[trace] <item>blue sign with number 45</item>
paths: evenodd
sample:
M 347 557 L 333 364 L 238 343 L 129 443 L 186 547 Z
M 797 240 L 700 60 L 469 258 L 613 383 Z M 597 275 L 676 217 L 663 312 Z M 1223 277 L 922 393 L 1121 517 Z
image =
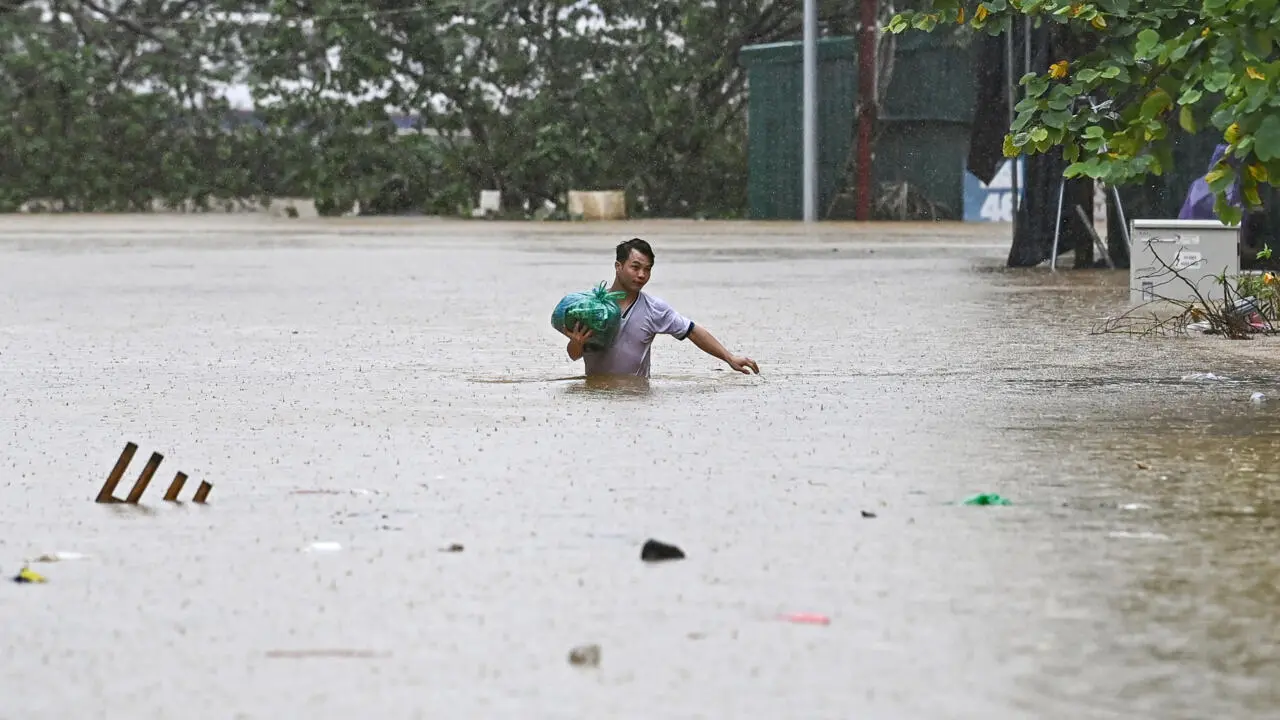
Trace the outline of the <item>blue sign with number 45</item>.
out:
M 963 176 L 963 198 L 964 208 L 963 219 L 967 222 L 1011 222 L 1013 205 L 1012 178 L 1013 160 L 1005 160 L 990 184 L 984 184 L 974 175 L 966 170 Z M 1022 158 L 1017 158 L 1019 178 L 1019 199 L 1025 198 L 1025 164 Z

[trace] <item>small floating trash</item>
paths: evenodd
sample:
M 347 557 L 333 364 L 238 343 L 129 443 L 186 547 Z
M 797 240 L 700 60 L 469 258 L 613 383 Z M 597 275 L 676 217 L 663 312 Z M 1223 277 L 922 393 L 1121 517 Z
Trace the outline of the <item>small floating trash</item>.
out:
M 1211 372 L 1196 372 L 1182 376 L 1181 380 L 1184 382 L 1221 381 L 1229 380 L 1229 378 L 1215 374 Z
M 52 563 L 56 562 L 80 560 L 88 558 L 89 556 L 81 553 L 62 551 L 58 552 L 43 554 L 31 559 L 30 562 L 43 563 Z
M 1011 501 L 995 493 L 980 493 L 965 499 L 962 504 L 976 506 L 1008 506 L 1013 505 Z
M 24 566 L 12 580 L 17 583 L 46 583 L 47 579 L 43 576 L 33 571 Z
M 313 542 L 305 548 L 305 551 L 310 552 L 334 552 L 342 550 L 342 546 L 339 542 L 321 541 L 319 542 Z
M 660 542 L 652 539 L 647 540 L 642 548 L 641 557 L 642 561 L 649 562 L 654 562 L 685 559 L 685 554 L 679 547 Z
M 1253 392 L 1250 398 L 1251 402 L 1258 404 L 1263 403 L 1267 401 L 1267 397 L 1264 393 L 1260 392 Z
M 792 623 L 801 624 L 824 625 L 829 625 L 831 621 L 828 616 L 816 613 L 808 613 L 801 612 L 797 613 L 791 613 L 780 616 L 779 618 Z
M 579 646 L 571 649 L 568 658 L 571 665 L 583 667 L 599 667 L 601 660 L 601 647 L 597 644 Z

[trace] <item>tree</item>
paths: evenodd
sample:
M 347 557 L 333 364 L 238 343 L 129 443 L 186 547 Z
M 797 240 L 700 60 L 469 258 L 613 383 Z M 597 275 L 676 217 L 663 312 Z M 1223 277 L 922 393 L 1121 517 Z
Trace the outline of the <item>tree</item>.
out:
M 743 45 L 798 38 L 802 22 L 801 0 L 706 2 L 702 0 L 597 0 L 591 4 L 546 0 L 443 0 L 426 4 L 407 0 L 274 0 L 277 33 L 262 36 L 253 51 L 255 98 L 281 128 L 323 118 L 325 127 L 312 126 L 320 148 L 354 148 L 362 158 L 393 139 L 359 134 L 372 122 L 384 129 L 388 111 L 412 114 L 433 140 L 416 144 L 417 163 L 433 171 L 422 202 L 428 211 L 453 212 L 485 188 L 500 189 L 507 207 L 563 205 L 568 189 L 625 188 L 640 214 L 675 216 L 740 214 L 746 203 L 746 78 L 737 56 Z M 346 164 L 353 154 L 335 155 L 326 150 L 318 155 L 310 193 L 357 200 L 377 187 L 379 174 Z M 821 15 L 830 19 L 854 15 L 855 0 L 825 0 Z
M 323 213 L 342 213 L 357 203 L 368 212 L 468 212 L 481 189 L 501 189 L 507 208 L 565 205 L 567 189 L 625 188 L 638 215 L 732 217 L 746 210 L 746 76 L 737 54 L 745 46 L 800 38 L 803 0 L 594 0 L 590 4 L 555 0 L 103 0 L 0 0 L 0 174 L 0 210 L 11 210 L 38 198 L 61 210 L 147 210 L 160 203 L 172 206 L 288 195 L 314 197 Z M 860 0 L 820 0 L 820 19 L 831 31 L 848 33 Z M 232 82 L 250 87 L 258 122 L 238 122 L 225 97 Z M 397 127 L 391 116 L 411 116 L 414 128 Z
M 157 201 L 176 206 L 191 201 L 202 204 L 212 197 L 247 198 L 270 193 L 261 184 L 260 159 L 270 156 L 270 146 L 253 128 L 228 128 L 221 87 L 239 72 L 243 29 L 230 22 L 209 22 L 220 10 L 220 3 L 191 0 L 144 0 L 128 3 L 86 0 L 8 1 L 0 7 L 0 142 L 6 150 L 0 157 L 0 209 L 13 210 L 33 200 L 43 200 L 62 210 L 150 210 Z M 245 4 L 225 2 L 225 6 L 243 8 Z
M 897 34 L 912 28 L 930 33 L 941 26 L 959 23 L 992 34 L 1004 33 L 1016 18 L 1029 17 L 1037 25 L 1056 23 L 1067 26 L 1083 47 L 1078 57 L 1062 57 L 1047 68 L 1021 77 L 1024 96 L 1015 108 L 1017 114 L 1003 145 L 1006 157 L 1047 152 L 1058 147 L 1068 161 L 1067 177 L 1087 176 L 1117 185 L 1150 174 L 1160 175 L 1173 164 L 1169 135 L 1173 122 L 1190 133 L 1210 125 L 1221 133 L 1227 152 L 1205 177 L 1216 196 L 1215 211 L 1226 223 L 1239 223 L 1242 209 L 1228 205 L 1225 192 L 1237 182 L 1247 210 L 1260 207 L 1259 186 L 1280 181 L 1280 61 L 1275 50 L 1280 39 L 1280 0 L 984 0 L 933 0 L 926 9 L 897 14 L 887 28 Z

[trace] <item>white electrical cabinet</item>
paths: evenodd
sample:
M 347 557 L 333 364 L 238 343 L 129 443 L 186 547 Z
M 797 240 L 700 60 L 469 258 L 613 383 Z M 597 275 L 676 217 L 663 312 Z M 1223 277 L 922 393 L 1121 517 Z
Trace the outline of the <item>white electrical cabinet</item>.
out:
M 1175 276 L 1165 265 L 1175 269 L 1189 282 L 1194 284 L 1205 300 L 1222 302 L 1223 290 L 1215 277 L 1225 274 L 1229 278 L 1239 276 L 1239 227 L 1226 225 L 1217 220 L 1133 219 L 1130 231 L 1130 304 L 1137 305 L 1162 298 L 1185 301 L 1195 300 L 1196 296 L 1189 284 Z

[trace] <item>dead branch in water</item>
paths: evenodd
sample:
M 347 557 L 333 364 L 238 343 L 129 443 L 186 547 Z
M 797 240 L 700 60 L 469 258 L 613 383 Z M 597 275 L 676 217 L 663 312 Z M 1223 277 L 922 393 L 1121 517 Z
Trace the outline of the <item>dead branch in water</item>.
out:
M 1157 261 L 1172 277 L 1159 283 L 1182 282 L 1189 288 L 1195 299 L 1189 300 L 1171 298 L 1152 292 L 1152 299 L 1117 316 L 1104 319 L 1093 327 L 1091 334 L 1117 333 L 1145 337 L 1176 335 L 1185 336 L 1192 324 L 1206 323 L 1205 334 L 1218 334 L 1232 340 L 1249 340 L 1253 334 L 1278 332 L 1269 319 L 1264 316 L 1253 299 L 1242 297 L 1230 278 L 1225 277 L 1225 272 L 1215 278 L 1224 293 L 1222 303 L 1213 302 L 1202 293 L 1197 283 L 1193 282 L 1158 255 L 1153 253 Z M 1249 316 L 1255 313 L 1263 319 L 1264 327 L 1260 328 L 1250 323 Z M 1151 274 L 1137 279 L 1154 278 L 1162 273 L 1158 270 Z M 1162 315 L 1157 309 L 1162 307 L 1171 310 Z

